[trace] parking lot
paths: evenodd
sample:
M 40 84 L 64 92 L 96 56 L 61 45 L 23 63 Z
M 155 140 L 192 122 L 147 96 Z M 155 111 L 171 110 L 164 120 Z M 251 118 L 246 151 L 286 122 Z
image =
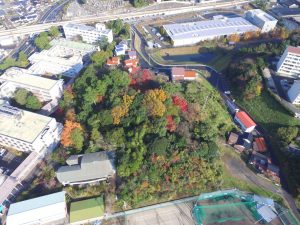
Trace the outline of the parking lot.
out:
M 10 151 L 2 147 L 0 147 L 0 173 L 8 176 L 16 169 L 23 160 L 24 158 L 20 156 L 17 156 Z

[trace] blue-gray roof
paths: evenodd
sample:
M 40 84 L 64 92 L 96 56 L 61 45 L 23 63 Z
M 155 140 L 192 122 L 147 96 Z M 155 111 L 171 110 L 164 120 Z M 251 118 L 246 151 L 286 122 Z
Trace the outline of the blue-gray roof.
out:
M 59 203 L 64 202 L 65 202 L 65 191 L 61 191 L 56 193 L 47 195 L 40 197 L 27 200 L 11 204 L 9 208 L 8 215 L 8 216 L 21 213 L 22 212 L 24 212 L 43 207 Z

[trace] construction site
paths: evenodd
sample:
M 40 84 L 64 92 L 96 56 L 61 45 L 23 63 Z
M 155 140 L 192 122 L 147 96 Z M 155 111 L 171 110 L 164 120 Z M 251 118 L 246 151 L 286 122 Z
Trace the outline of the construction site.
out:
M 290 211 L 290 210 L 283 207 L 269 198 L 262 197 L 254 194 L 244 192 L 234 189 L 201 194 L 199 197 L 193 197 L 159 204 L 122 212 L 114 214 L 103 223 L 106 225 L 188 225 L 244 225 L 257 224 L 280 225 L 298 225 L 299 223 L 294 217 Z

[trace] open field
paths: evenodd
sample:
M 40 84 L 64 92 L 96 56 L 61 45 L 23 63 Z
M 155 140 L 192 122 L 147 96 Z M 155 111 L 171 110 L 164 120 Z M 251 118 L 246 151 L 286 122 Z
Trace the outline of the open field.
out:
M 224 49 L 219 48 L 215 48 L 212 46 L 204 46 L 199 45 L 195 46 L 191 46 L 171 48 L 161 49 L 153 51 L 152 56 L 156 61 L 162 64 L 179 64 L 177 65 L 186 64 L 201 64 L 208 65 L 212 67 L 217 71 L 221 71 L 227 67 L 232 59 L 233 53 Z

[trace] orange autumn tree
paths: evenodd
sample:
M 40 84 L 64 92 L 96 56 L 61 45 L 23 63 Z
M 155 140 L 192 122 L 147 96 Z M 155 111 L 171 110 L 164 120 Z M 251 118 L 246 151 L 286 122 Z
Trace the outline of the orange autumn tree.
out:
M 63 130 L 61 137 L 61 144 L 65 147 L 69 147 L 73 145 L 74 143 L 72 141 L 71 135 L 73 130 L 78 129 L 82 130 L 81 124 L 73 121 L 67 120 L 66 119 Z
M 240 35 L 238 34 L 233 34 L 228 37 L 229 42 L 239 42 L 240 40 Z

